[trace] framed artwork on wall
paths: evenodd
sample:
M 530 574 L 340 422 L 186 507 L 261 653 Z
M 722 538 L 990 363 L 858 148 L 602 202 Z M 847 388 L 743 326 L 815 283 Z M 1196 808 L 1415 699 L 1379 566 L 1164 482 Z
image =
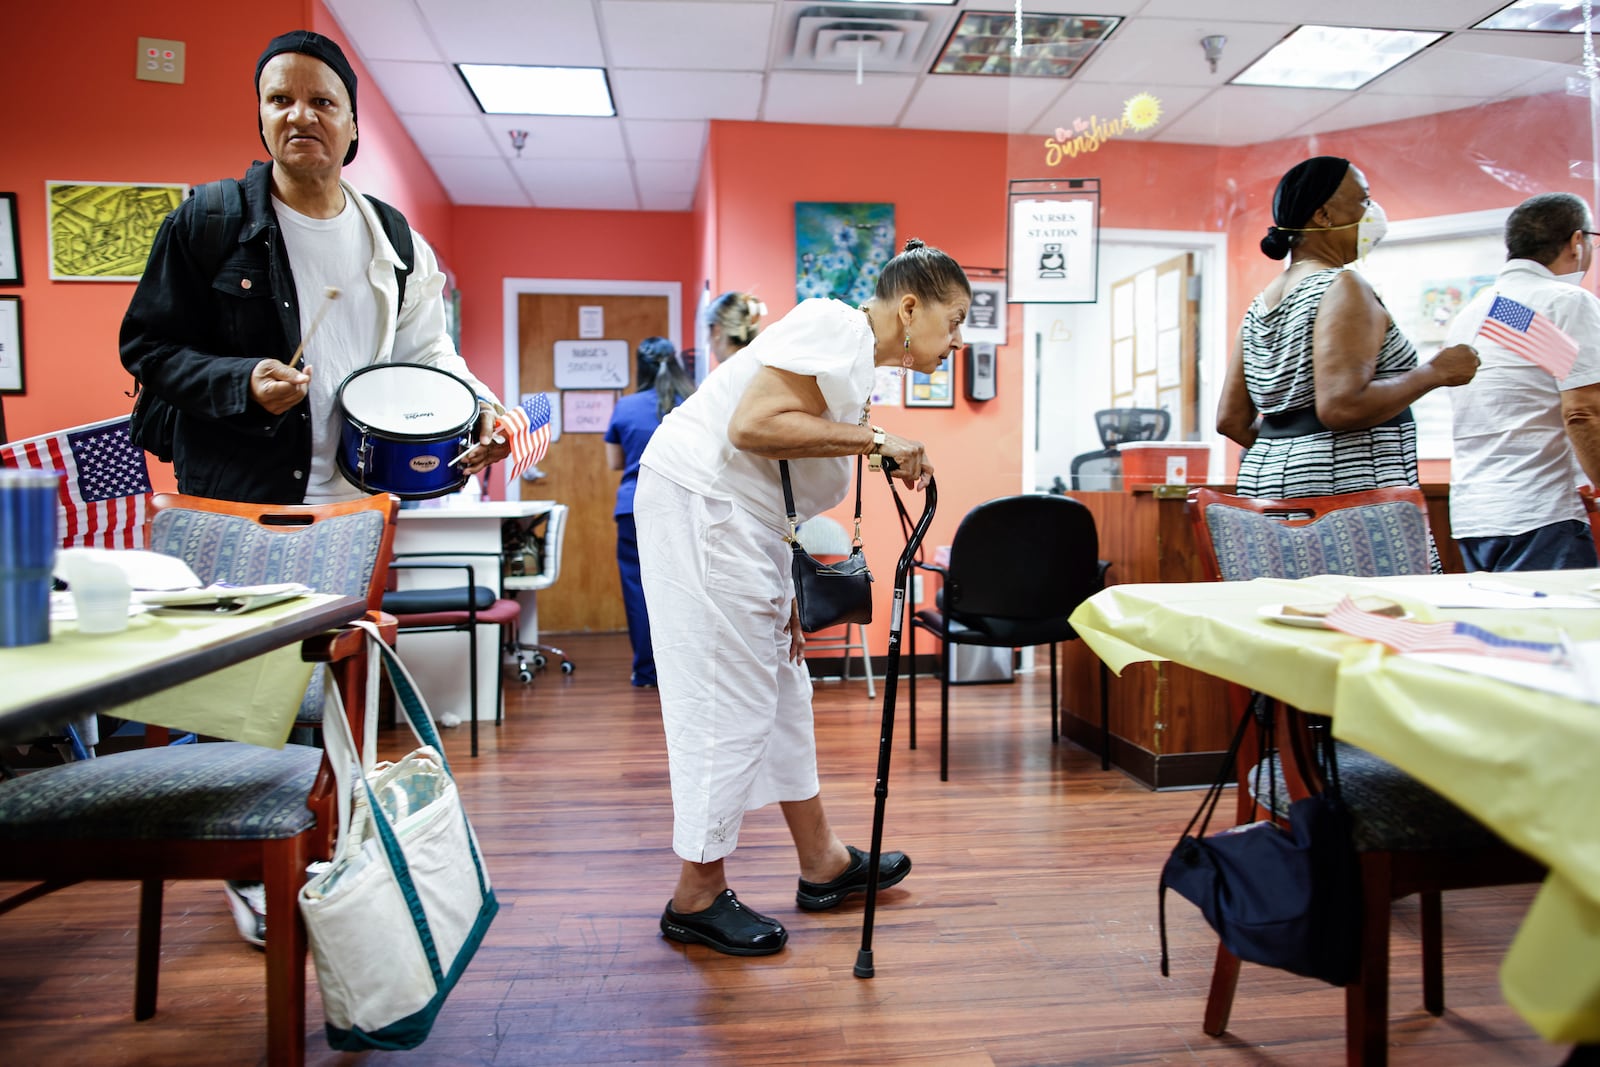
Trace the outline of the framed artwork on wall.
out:
M 189 190 L 186 184 L 47 182 L 50 279 L 54 280 L 137 281 L 142 275 L 156 232 L 166 215 L 180 205 Z
M 0 194 L 0 286 L 22 284 L 20 241 L 16 193 L 4 192 Z
M 893 204 L 796 202 L 795 209 L 796 257 L 796 300 L 816 297 L 837 299 L 852 304 L 862 304 L 873 296 L 881 269 L 895 253 L 894 210 Z
M 0 395 L 25 393 L 21 300 L 20 296 L 0 296 Z
M 907 407 L 940 408 L 950 408 L 954 406 L 955 388 L 954 358 L 948 353 L 937 369 L 930 374 L 908 371 L 905 377 L 905 403 Z

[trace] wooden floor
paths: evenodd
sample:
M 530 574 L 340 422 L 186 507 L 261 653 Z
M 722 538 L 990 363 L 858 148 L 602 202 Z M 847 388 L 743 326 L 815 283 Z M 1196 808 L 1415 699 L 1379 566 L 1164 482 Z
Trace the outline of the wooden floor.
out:
M 1198 799 L 1196 792 L 1154 794 L 1070 744 L 1049 745 L 1046 681 L 957 689 L 951 782 L 938 782 L 937 686 L 916 753 L 904 749 L 905 686 L 887 808 L 887 845 L 910 852 L 916 870 L 879 900 L 874 980 L 852 977 L 862 922 L 859 899 L 838 911 L 809 915 L 794 908 L 795 858 L 776 808 L 750 814 L 728 871 L 742 899 L 790 927 L 789 947 L 774 958 L 736 959 L 662 940 L 656 925 L 678 868 L 670 849 L 670 800 L 655 691 L 630 689 L 623 637 L 571 637 L 565 646 L 580 666 L 572 677 L 546 673 L 526 688 L 511 680 L 508 718 L 470 761 L 463 729 L 445 735 L 503 907 L 500 916 L 422 1050 L 406 1054 L 406 1064 L 1023 1065 L 1335 1065 L 1343 1063 L 1343 992 L 1311 981 L 1246 965 L 1228 1037 L 1208 1038 L 1199 1027 L 1215 942 L 1193 907 L 1171 896 L 1172 978 L 1159 977 L 1155 886 L 1159 867 Z M 217 885 L 179 882 L 168 887 L 160 1010 L 144 1024 L 131 1019 L 135 889 L 131 885 L 76 886 L 0 919 L 0 1065 L 248 1065 L 264 1055 L 263 956 L 238 940 Z M 1496 968 L 1533 890 L 1524 888 L 1447 895 L 1447 1014 L 1435 1020 L 1421 1009 L 1415 904 L 1400 903 L 1393 938 L 1392 1065 L 1557 1065 L 1565 1051 L 1543 1044 L 1500 998 Z M 819 683 L 816 704 L 824 799 L 842 837 L 868 846 L 882 701 L 867 701 L 862 683 Z M 307 1059 L 317 1065 L 362 1060 L 327 1050 L 313 982 Z M 384 743 L 397 752 L 405 739 L 396 731 Z

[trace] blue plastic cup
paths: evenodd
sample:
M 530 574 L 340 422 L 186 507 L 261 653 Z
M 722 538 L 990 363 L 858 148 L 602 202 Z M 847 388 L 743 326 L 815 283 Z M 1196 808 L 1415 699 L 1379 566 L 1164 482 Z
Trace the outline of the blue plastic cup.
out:
M 59 543 L 57 528 L 57 499 L 61 472 L 0 469 L 0 647 L 14 647 L 48 642 L 50 634 L 49 620 L 51 579 Z

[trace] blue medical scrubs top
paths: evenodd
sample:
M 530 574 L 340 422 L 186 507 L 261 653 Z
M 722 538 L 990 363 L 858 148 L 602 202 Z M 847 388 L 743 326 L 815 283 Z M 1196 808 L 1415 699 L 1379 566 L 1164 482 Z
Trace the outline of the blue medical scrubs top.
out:
M 623 476 L 618 488 L 614 515 L 628 515 L 634 512 L 634 499 L 641 456 L 660 422 L 657 396 L 654 389 L 627 395 L 617 402 L 604 437 L 606 443 L 621 445 L 624 458 Z

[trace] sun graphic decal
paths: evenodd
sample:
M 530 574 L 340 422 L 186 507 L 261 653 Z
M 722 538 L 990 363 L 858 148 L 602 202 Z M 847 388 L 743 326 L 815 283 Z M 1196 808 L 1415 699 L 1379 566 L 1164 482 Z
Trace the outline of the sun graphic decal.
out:
M 1125 103 L 1122 115 L 1123 119 L 1131 129 L 1141 131 L 1148 129 L 1156 125 L 1162 115 L 1160 101 L 1154 96 L 1143 91 L 1129 98 Z

